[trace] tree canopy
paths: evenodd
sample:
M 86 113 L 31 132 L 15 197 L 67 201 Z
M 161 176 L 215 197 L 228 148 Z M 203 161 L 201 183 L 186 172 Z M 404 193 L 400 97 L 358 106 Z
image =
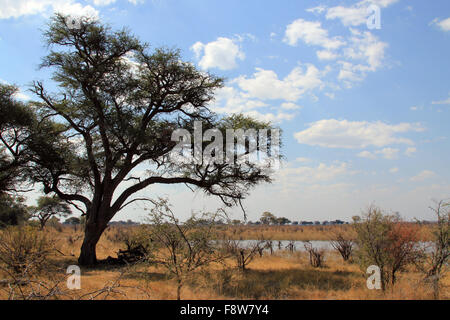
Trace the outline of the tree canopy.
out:
M 194 130 L 196 121 L 201 121 L 204 129 L 216 129 L 225 134 L 226 129 L 270 129 L 272 125 L 241 115 L 221 117 L 210 110 L 215 91 L 223 86 L 223 79 L 197 69 L 193 64 L 183 61 L 179 50 L 163 48 L 150 49 L 149 45 L 140 41 L 126 29 L 116 31 L 97 20 L 82 17 L 76 27 L 68 22 L 68 17 L 58 14 L 52 18 L 43 36 L 50 51 L 43 59 L 41 67 L 51 69 L 53 73 L 52 79 L 59 89 L 51 93 L 44 82 L 35 81 L 31 89 L 38 99 L 27 106 L 27 110 L 33 114 L 32 129 L 25 145 L 29 153 L 22 166 L 22 170 L 33 183 L 42 183 L 45 194 L 54 194 L 79 210 L 86 216 L 85 237 L 78 262 L 83 265 L 96 263 L 95 247 L 102 233 L 115 214 L 131 203 L 144 199 L 134 196 L 137 192 L 155 184 L 183 184 L 202 190 L 208 195 L 218 196 L 228 206 L 239 204 L 253 187 L 262 182 L 271 182 L 271 164 L 260 165 L 248 162 L 216 163 L 208 161 L 177 162 L 170 156 L 178 142 L 172 140 L 172 133 L 177 129 Z M 202 151 L 208 144 L 201 142 Z M 138 167 L 146 169 L 144 175 Z
M 42 230 L 46 224 L 51 218 L 56 217 L 67 217 L 72 213 L 68 204 L 63 201 L 56 196 L 49 197 L 47 196 L 43 196 L 38 198 L 37 202 L 37 206 L 29 208 L 33 217 L 38 219 L 40 223 Z

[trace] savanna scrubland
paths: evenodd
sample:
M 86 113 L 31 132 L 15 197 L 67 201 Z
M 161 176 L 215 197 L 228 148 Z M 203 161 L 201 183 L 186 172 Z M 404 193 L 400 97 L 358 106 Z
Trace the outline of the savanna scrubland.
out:
M 195 132 L 197 121 L 225 136 L 228 129 L 258 129 L 258 140 L 280 148 L 279 129 L 273 124 L 240 114 L 219 117 L 208 108 L 214 97 L 214 92 L 224 86 L 225 80 L 196 68 L 192 63 L 183 61 L 179 50 L 166 48 L 152 49 L 126 29 L 114 30 L 99 21 L 84 17 L 79 22 L 57 13 L 50 21 L 44 34 L 44 43 L 49 50 L 39 67 L 50 69 L 58 91 L 42 81 L 33 81 L 31 92 L 37 101 L 22 102 L 15 99 L 18 87 L 0 84 L 1 129 L 0 168 L 0 200 L 2 223 L 0 233 L 0 299 L 361 299 L 449 299 L 449 281 L 447 274 L 449 251 L 449 203 L 440 202 L 437 211 L 438 223 L 426 225 L 404 221 L 373 207 L 348 226 L 241 226 L 217 225 L 214 215 L 180 222 L 164 202 L 135 198 L 135 194 L 152 185 L 186 185 L 220 198 L 227 207 L 240 205 L 254 186 L 271 182 L 276 156 L 265 164 L 247 163 L 245 167 L 238 161 L 227 163 L 182 161 L 168 157 L 178 144 L 171 137 L 177 128 Z M 117 213 L 137 200 L 150 201 L 156 206 L 147 224 L 133 227 L 113 227 L 108 225 Z M 48 198 L 41 198 L 36 207 L 26 209 L 19 194 L 23 185 L 40 186 Z M 68 203 L 84 215 L 83 225 L 65 226 L 50 222 L 51 216 L 69 215 Z M 381 289 L 372 291 L 367 288 L 367 267 L 374 265 L 380 268 Z M 295 247 L 294 240 L 332 240 L 336 250 L 323 250 L 308 243 Z M 71 276 L 66 273 L 69 266 L 81 268 L 80 290 L 70 290 Z M 144 178 L 134 169 L 142 166 L 154 169 Z M 290 241 L 288 245 L 273 251 L 277 240 Z M 41 222 L 27 222 L 29 213 Z M 241 248 L 239 240 L 253 240 Z M 243 156 L 232 153 L 233 160 Z M 421 247 L 430 240 L 430 248 Z
M 318 268 L 311 266 L 309 254 L 304 247 L 297 247 L 293 249 L 285 247 L 272 253 L 266 246 L 261 256 L 257 251 L 243 271 L 239 269 L 233 256 L 229 256 L 218 262 L 213 262 L 190 273 L 183 281 L 181 299 L 433 299 L 433 287 L 424 282 L 423 274 L 412 264 L 407 265 L 398 275 L 396 283 L 385 290 L 369 290 L 366 285 L 367 275 L 353 257 L 345 262 L 337 250 L 328 250 L 324 252 L 323 265 Z M 76 264 L 83 237 L 82 226 L 65 226 L 53 223 L 40 232 L 37 228 L 27 227 L 27 235 L 33 239 L 34 247 L 41 245 L 46 248 L 45 259 L 33 258 L 33 250 L 24 253 L 32 260 L 37 259 L 40 266 L 32 265 L 28 266 L 33 275 L 29 284 L 6 284 L 6 280 L 2 280 L 0 291 L 0 299 L 176 299 L 178 283 L 175 277 L 166 271 L 168 269 L 156 263 L 138 262 L 124 265 L 106 262 L 108 257 L 116 257 L 119 250 L 124 251 L 136 239 L 136 235 L 142 235 L 143 226 L 112 226 L 107 229 L 98 244 L 97 253 L 99 261 L 104 261 L 95 267 L 81 267 L 81 290 L 68 290 L 66 286 L 67 277 L 66 272 L 67 266 Z M 338 226 L 214 226 L 214 236 L 223 239 L 229 236 L 234 239 L 260 239 L 273 240 L 275 248 L 277 239 L 308 240 L 333 240 L 336 234 L 340 234 L 349 239 L 357 237 L 352 225 Z M 418 238 L 422 241 L 430 241 L 435 225 L 417 225 Z M 440 280 L 440 299 L 450 299 L 450 277 L 446 275 Z M 11 279 L 2 260 L 1 279 Z M 14 245 L 20 246 L 19 239 L 25 238 L 15 236 Z M 2 230 L 2 241 L 9 231 Z M 48 242 L 44 245 L 42 239 Z

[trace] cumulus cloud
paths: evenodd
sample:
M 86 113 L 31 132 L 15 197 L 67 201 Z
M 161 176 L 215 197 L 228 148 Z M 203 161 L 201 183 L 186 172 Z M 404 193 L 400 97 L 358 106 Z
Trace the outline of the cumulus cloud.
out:
M 395 173 L 399 172 L 399 168 L 398 167 L 394 167 L 390 169 L 389 172 L 391 173 Z
M 339 19 L 344 26 L 358 26 L 366 23 L 368 15 L 367 9 L 368 9 L 370 5 L 375 5 L 382 8 L 385 8 L 397 2 L 399 0 L 365 0 L 358 2 L 351 6 L 336 6 L 328 8 L 325 15 L 326 19 L 330 20 Z
M 241 89 L 248 93 L 249 96 L 263 100 L 270 100 L 279 99 L 292 102 L 297 100 L 304 94 L 317 88 L 321 88 L 323 85 L 321 78 L 321 73 L 313 64 L 308 64 L 305 69 L 300 66 L 295 67 L 284 79 L 279 79 L 277 74 L 273 71 L 260 68 L 256 68 L 256 72 L 249 78 L 245 76 L 242 76 L 233 80 Z
M 216 90 L 215 95 L 215 102 L 212 107 L 213 110 L 220 113 L 236 113 L 247 112 L 251 110 L 267 106 L 267 104 L 259 100 L 249 98 L 242 92 L 234 88 L 235 87 L 226 86 Z
M 438 26 L 441 30 L 446 32 L 450 31 L 450 16 L 449 18 L 443 19 L 441 20 L 437 18 L 432 21 L 431 24 L 434 25 Z
M 340 56 L 337 53 L 329 50 L 320 50 L 316 52 L 316 54 L 319 60 L 334 60 L 338 58 Z
M 295 159 L 296 162 L 305 163 L 307 163 L 313 161 L 309 158 L 303 157 L 299 157 Z
M 319 14 L 323 13 L 326 9 L 326 7 L 322 5 L 321 5 L 311 8 L 305 10 L 308 12 Z
M 385 54 L 385 49 L 387 48 L 388 44 L 381 41 L 374 35 L 370 31 L 362 32 L 355 29 L 351 29 L 350 45 L 344 49 L 344 56 L 352 60 L 361 60 L 367 63 L 367 71 L 374 71 L 380 67 Z
M 419 124 L 403 123 L 392 125 L 381 122 L 354 121 L 330 119 L 325 119 L 310 124 L 308 129 L 295 133 L 294 136 L 298 142 L 302 144 L 313 145 L 330 148 L 334 148 L 361 149 L 369 146 L 382 147 L 394 144 L 405 144 L 414 145 L 413 141 L 403 137 L 399 137 L 398 134 L 414 131 L 416 132 L 425 130 Z M 384 153 L 388 154 L 389 150 Z M 363 153 L 362 156 L 367 155 Z
M 223 70 L 230 70 L 237 67 L 237 60 L 245 60 L 245 54 L 241 50 L 239 43 L 239 39 L 232 39 L 224 37 L 220 37 L 216 40 L 205 44 L 201 42 L 196 42 L 191 48 L 191 49 L 199 60 L 199 66 L 204 70 L 213 68 L 217 68 Z
M 322 28 L 320 22 L 316 21 L 307 21 L 302 19 L 298 19 L 293 22 L 286 27 L 284 42 L 288 43 L 289 45 L 293 46 L 297 45 L 299 40 L 301 40 L 307 44 L 310 45 L 320 46 L 328 50 L 332 49 L 336 49 L 346 44 L 338 37 L 329 38 L 327 30 Z
M 287 110 L 298 110 L 302 108 L 302 106 L 300 106 L 294 103 L 288 102 L 286 102 L 281 104 L 281 108 Z
M 377 155 L 381 155 L 382 158 L 390 160 L 397 159 L 400 150 L 395 148 L 383 148 L 383 149 L 372 152 L 366 150 L 361 152 L 357 154 L 358 157 L 370 159 L 377 159 Z
M 99 13 L 95 8 L 89 5 L 84 5 L 73 0 L 15 0 L 11 1 L 0 1 L 0 19 L 17 18 L 23 16 L 41 14 L 45 14 L 52 11 L 77 16 L 81 16 L 98 17 Z
M 322 163 L 315 167 L 307 166 L 293 167 L 289 166 L 281 169 L 278 172 L 278 178 L 285 182 L 298 185 L 304 183 L 315 183 L 326 182 L 331 181 L 339 177 L 348 175 L 355 174 L 355 172 L 350 170 L 349 165 L 343 162 L 344 163 L 337 163 L 329 165 Z
M 405 152 L 405 155 L 410 156 L 411 156 L 415 153 L 417 152 L 417 148 L 415 147 L 408 147 Z
M 385 57 L 385 51 L 388 46 L 388 44 L 379 40 L 375 35 L 368 31 L 364 32 L 351 28 L 351 36 L 349 39 L 349 45 L 343 48 L 343 57 L 347 59 L 338 61 L 340 68 L 338 79 L 343 81 L 347 87 L 351 87 L 353 82 L 362 81 L 366 76 L 368 72 L 374 72 L 383 66 L 383 62 Z
M 434 101 L 431 103 L 434 105 L 443 105 L 450 104 L 450 97 L 444 100 L 436 101 Z
M 345 40 L 339 36 L 331 37 L 326 29 L 323 28 L 320 22 L 314 21 L 307 21 L 302 19 L 298 19 L 287 26 L 285 34 L 284 42 L 293 46 L 302 41 L 308 45 L 320 47 L 321 49 L 316 51 L 317 59 L 324 61 L 332 61 L 337 60 L 338 71 L 338 80 L 342 81 L 347 88 L 352 87 L 353 83 L 361 81 L 365 78 L 368 72 L 374 72 L 383 66 L 386 51 L 388 44 L 379 40 L 380 39 L 369 31 L 360 31 L 354 28 L 350 28 L 350 34 Z
M 366 7 L 358 6 L 352 7 L 336 6 L 328 9 L 326 15 L 326 19 L 332 20 L 337 19 L 341 20 L 342 23 L 346 26 L 356 26 L 366 23 L 367 9 Z
M 357 154 L 358 157 L 370 159 L 376 159 L 376 155 L 369 151 L 365 150 L 366 151 L 363 151 Z
M 95 6 L 106 6 L 116 2 L 116 0 L 94 0 L 92 1 Z
M 385 159 L 391 160 L 396 159 L 398 158 L 398 154 L 400 150 L 396 148 L 384 148 L 375 152 L 378 154 L 379 154 Z
M 231 114 L 236 113 L 241 113 L 245 115 L 251 116 L 259 120 L 268 121 L 275 123 L 280 123 L 284 121 L 288 121 L 294 118 L 296 114 L 280 110 L 274 113 L 272 112 L 262 112 L 261 109 L 267 109 L 269 105 L 259 100 L 250 98 L 243 92 L 233 87 L 227 86 L 216 90 L 215 101 L 211 107 L 212 110 L 219 113 Z M 285 110 L 290 111 L 295 110 L 284 108 Z M 283 110 L 283 105 L 281 107 Z
M 244 115 L 250 116 L 258 120 L 263 121 L 268 121 L 272 123 L 280 123 L 284 121 L 288 121 L 293 119 L 295 116 L 295 114 L 283 112 L 274 113 L 268 112 L 270 113 L 262 113 L 258 111 L 254 110 L 246 112 L 243 112 Z
M 425 170 L 414 176 L 409 179 L 414 182 L 418 182 L 426 180 L 435 176 L 436 175 L 433 171 L 427 170 Z

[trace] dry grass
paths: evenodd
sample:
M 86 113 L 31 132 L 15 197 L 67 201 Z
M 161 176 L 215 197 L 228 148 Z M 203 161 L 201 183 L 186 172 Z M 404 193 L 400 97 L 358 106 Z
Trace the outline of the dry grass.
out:
M 413 270 L 401 274 L 399 280 L 394 289 L 383 293 L 379 291 L 367 289 L 365 275 L 356 264 L 344 262 L 338 253 L 329 251 L 325 255 L 325 266 L 321 268 L 311 268 L 307 254 L 304 250 L 291 253 L 282 250 L 273 255 L 266 253 L 252 261 L 247 272 L 241 273 L 234 268 L 234 260 L 228 260 L 226 269 L 221 265 L 212 265 L 208 269 L 196 273 L 183 288 L 182 299 L 399 299 L 432 299 L 432 290 L 420 281 L 420 275 Z M 108 287 L 111 292 L 105 292 L 94 298 L 123 299 L 176 299 L 176 282 L 165 275 L 164 270 L 156 266 L 138 265 L 125 270 L 125 267 L 102 266 L 92 269 L 82 269 L 81 290 L 67 291 L 66 299 L 88 299 L 95 296 L 89 294 Z M 349 232 L 348 226 L 298 227 L 291 226 L 269 227 L 255 227 L 240 227 L 242 238 L 255 239 L 254 235 L 263 233 L 266 239 L 328 240 L 327 235 L 335 232 L 334 228 L 343 228 L 339 231 Z M 82 240 L 82 230 L 65 227 L 59 230 L 51 228 L 47 230 L 57 241 L 55 254 L 51 258 L 56 267 L 52 272 L 52 277 L 65 277 L 64 271 L 68 265 L 77 264 L 77 257 Z M 99 242 L 97 252 L 99 260 L 111 256 L 115 257 L 118 250 L 124 248 L 123 240 L 126 233 L 132 231 L 132 227 L 114 227 L 107 230 Z M 450 275 L 443 279 L 444 288 L 441 299 L 450 299 Z M 7 298 L 4 291 L 0 289 L 0 299 Z M 223 232 L 234 232 L 229 228 Z

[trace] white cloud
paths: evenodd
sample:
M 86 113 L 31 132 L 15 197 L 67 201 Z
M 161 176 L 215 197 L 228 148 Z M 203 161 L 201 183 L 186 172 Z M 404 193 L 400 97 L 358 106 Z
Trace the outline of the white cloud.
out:
M 419 174 L 415 176 L 410 178 L 411 181 L 416 182 L 424 181 L 425 180 L 433 177 L 436 175 L 433 171 L 427 170 L 425 170 L 419 173 Z
M 297 19 L 286 27 L 284 42 L 292 46 L 296 46 L 300 40 L 309 45 L 317 46 L 322 49 L 316 51 L 317 59 L 324 61 L 330 61 L 339 59 L 337 63 L 339 69 L 338 78 L 348 88 L 352 87 L 353 83 L 364 80 L 368 72 L 374 72 L 384 65 L 385 54 L 388 44 L 379 40 L 380 39 L 369 31 L 360 31 L 354 28 L 350 28 L 350 36 L 345 39 L 337 36 L 331 37 L 326 29 L 323 28 L 320 22 L 316 21 L 308 21 L 301 19 Z M 363 0 L 358 8 L 345 8 L 345 10 L 361 10 L 365 12 L 368 4 Z M 307 10 L 312 12 L 319 13 L 324 10 L 324 6 Z M 382 6 L 386 6 L 394 2 L 392 1 L 375 1 Z M 327 10 L 332 13 L 332 9 L 342 7 L 334 7 Z M 359 23 L 350 23 L 350 25 L 360 24 Z
M 351 6 L 347 7 L 341 6 L 337 6 L 328 8 L 325 17 L 329 20 L 339 19 L 343 25 L 348 26 L 358 26 L 366 23 L 368 15 L 369 15 L 367 11 L 370 5 L 376 5 L 382 8 L 385 8 L 397 2 L 399 0 L 364 0 L 359 2 L 358 2 Z
M 391 173 L 395 173 L 399 172 L 399 168 L 395 167 L 392 168 L 388 171 Z
M 450 31 L 450 17 L 442 20 L 440 20 L 437 18 L 432 21 L 431 24 L 437 25 L 442 31 Z
M 269 112 L 264 113 L 258 110 L 269 107 L 269 105 L 257 99 L 251 99 L 248 95 L 233 87 L 226 86 L 217 90 L 215 96 L 216 98 L 214 103 L 211 107 L 212 110 L 219 113 L 233 114 L 234 113 L 241 113 L 245 115 L 251 116 L 259 120 L 266 121 L 270 121 L 275 123 L 279 123 L 293 119 L 297 115 L 294 113 L 290 113 L 282 111 L 279 111 L 275 113 Z M 283 108 L 283 103 L 281 108 L 289 111 L 294 109 Z M 288 106 L 293 108 L 294 104 Z
M 367 71 L 374 71 L 380 67 L 384 58 L 385 50 L 387 48 L 388 44 L 380 41 L 375 35 L 368 31 L 364 32 L 361 32 L 355 29 L 351 29 L 350 46 L 344 49 L 344 55 L 348 58 L 352 60 L 361 60 L 367 63 L 368 67 Z
M 265 107 L 268 105 L 260 100 L 251 99 L 244 94 L 238 90 L 230 86 L 226 86 L 215 91 L 215 102 L 212 108 L 215 112 L 224 113 L 236 113 L 247 112 L 254 109 Z
M 299 157 L 295 159 L 296 162 L 305 163 L 307 163 L 313 161 L 309 158 L 303 157 Z
M 116 2 L 116 0 L 94 0 L 92 1 L 95 6 L 106 6 Z
M 383 158 L 390 160 L 397 159 L 398 157 L 399 149 L 393 148 L 384 148 L 381 150 L 377 150 L 376 152 L 377 154 L 381 154 Z
M 292 120 L 295 116 L 295 114 L 287 113 L 283 112 L 273 113 L 262 113 L 258 111 L 255 110 L 247 112 L 243 112 L 244 115 L 250 116 L 258 120 L 263 121 L 268 121 L 274 123 L 280 123 L 286 120 L 287 121 Z
M 302 144 L 315 145 L 330 148 L 365 148 L 369 146 L 383 147 L 394 144 L 406 144 L 413 145 L 413 141 L 409 139 L 397 136 L 400 133 L 404 133 L 414 131 L 418 132 L 424 130 L 419 124 L 403 123 L 392 125 L 381 122 L 354 121 L 329 119 L 325 119 L 310 124 L 309 128 L 293 134 L 297 141 Z
M 344 81 L 344 83 L 347 87 L 351 87 L 352 86 L 352 82 L 356 82 L 361 81 L 364 79 L 364 66 L 359 64 L 355 65 L 349 62 L 345 61 L 339 61 L 338 63 L 341 67 L 338 75 L 338 79 Z
M 370 159 L 376 159 L 376 155 L 371 152 L 366 150 L 367 151 L 363 151 L 357 154 L 358 157 Z
M 435 105 L 443 105 L 450 104 L 450 96 L 448 99 L 439 101 L 433 101 L 432 104 Z
M 316 54 L 319 60 L 334 60 L 338 58 L 339 56 L 338 54 L 332 51 L 328 50 L 319 50 L 321 51 L 317 51 Z
M 15 98 L 23 101 L 27 101 L 31 99 L 27 94 L 25 94 L 22 88 L 18 88 L 18 90 L 14 95 Z M 10 85 L 10 83 L 0 78 L 0 84 Z
M 21 90 L 19 90 L 14 96 L 18 99 L 20 100 L 27 101 L 31 99 L 30 96 L 29 96 L 26 94 Z
M 322 5 L 318 6 L 312 8 L 306 9 L 307 12 L 316 13 L 316 14 L 320 14 L 326 10 L 326 7 Z
M 199 66 L 203 69 L 217 68 L 223 70 L 230 70 L 237 67 L 237 60 L 244 60 L 245 56 L 238 44 L 239 40 L 222 37 L 220 37 L 215 41 L 204 44 L 200 42 L 195 43 L 191 48 L 194 52 L 197 58 L 200 59 Z
M 308 64 L 305 71 L 301 66 L 296 67 L 283 79 L 279 79 L 277 74 L 271 70 L 265 70 L 261 68 L 257 68 L 252 78 L 247 78 L 246 76 L 242 76 L 233 80 L 241 89 L 247 92 L 249 96 L 263 100 L 270 100 L 279 99 L 293 102 L 299 99 L 302 95 L 315 89 L 323 86 L 322 80 L 320 79 L 322 74 L 314 65 Z
M 415 147 L 408 147 L 405 152 L 405 155 L 410 156 L 411 156 L 415 153 L 417 152 L 417 148 Z
M 366 23 L 367 9 L 366 7 L 350 7 L 336 6 L 328 9 L 326 15 L 326 19 L 332 20 L 335 19 L 340 19 L 342 23 L 346 26 L 356 26 Z
M 331 181 L 341 176 L 344 176 L 354 174 L 355 172 L 349 170 L 349 165 L 346 163 L 339 163 L 328 165 L 321 163 L 316 167 L 303 166 L 299 167 L 287 167 L 280 169 L 277 173 L 279 177 L 282 181 L 282 183 L 286 183 L 296 185 L 304 183 L 317 183 Z
M 287 110 L 298 110 L 302 108 L 303 108 L 303 107 L 293 103 L 289 102 L 286 102 L 281 104 L 281 108 Z
M 381 155 L 384 159 L 392 160 L 398 158 L 399 149 L 393 148 L 382 148 L 384 149 L 374 151 L 374 152 L 367 151 L 363 151 L 357 154 L 357 156 L 363 158 L 372 159 L 372 160 L 377 158 L 377 155 Z
M 257 42 L 258 40 L 256 36 L 250 33 L 245 33 L 243 34 L 235 34 L 236 39 L 240 42 L 244 42 L 247 39 L 253 42 Z
M 310 45 L 320 46 L 324 48 L 329 50 L 333 49 L 337 49 L 345 44 L 339 37 L 329 38 L 328 31 L 322 28 L 320 22 L 316 21 L 307 21 L 302 19 L 298 19 L 293 22 L 287 26 L 285 33 L 285 37 L 283 41 L 287 43 L 292 46 L 297 45 L 298 41 L 301 40 Z
M 4 0 L 0 2 L 0 19 L 17 18 L 23 16 L 41 14 L 46 14 L 52 11 L 78 16 L 98 17 L 99 12 L 96 9 L 89 5 L 84 5 L 73 0 Z
M 326 96 L 330 99 L 335 99 L 335 93 L 330 92 L 326 92 L 325 95 Z
M 362 81 L 366 76 L 368 72 L 374 72 L 383 66 L 383 62 L 385 57 L 385 51 L 388 46 L 388 44 L 379 40 L 379 39 L 370 32 L 361 32 L 355 29 L 351 28 L 351 36 L 349 39 L 349 45 L 344 48 L 342 56 L 347 59 L 347 61 L 343 60 L 338 61 L 338 65 L 340 65 L 340 70 L 337 78 L 345 83 L 346 87 L 351 87 L 352 83 Z

